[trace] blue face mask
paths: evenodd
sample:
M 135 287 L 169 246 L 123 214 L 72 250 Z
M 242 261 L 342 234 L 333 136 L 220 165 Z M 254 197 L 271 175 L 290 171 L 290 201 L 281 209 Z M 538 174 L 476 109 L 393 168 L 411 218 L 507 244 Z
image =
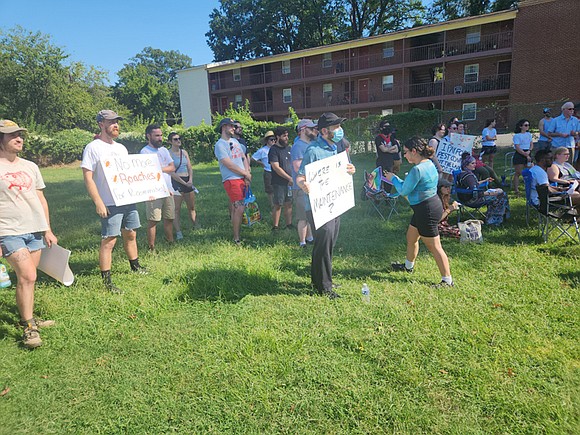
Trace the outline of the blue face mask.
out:
M 338 129 L 334 130 L 334 135 L 332 139 L 333 142 L 336 143 L 340 142 L 344 137 L 344 131 L 340 126 Z

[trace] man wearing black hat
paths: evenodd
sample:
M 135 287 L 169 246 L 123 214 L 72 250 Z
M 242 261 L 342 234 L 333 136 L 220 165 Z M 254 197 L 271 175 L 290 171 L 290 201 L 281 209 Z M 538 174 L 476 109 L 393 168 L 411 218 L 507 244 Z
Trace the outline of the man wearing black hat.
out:
M 223 184 L 230 201 L 230 209 L 233 232 L 234 243 L 240 244 L 240 232 L 242 219 L 245 208 L 244 203 L 245 195 L 245 191 L 251 180 L 251 175 L 248 161 L 246 155 L 246 147 L 238 142 L 235 136 L 235 121 L 230 118 L 224 118 L 219 122 L 218 129 L 221 134 L 220 139 L 216 142 L 214 150 L 215 155 L 218 161 Z
M 337 143 L 345 136 L 340 124 L 346 120 L 330 112 L 322 114 L 318 121 L 319 136 L 306 150 L 296 177 L 297 185 L 306 193 L 305 206 L 308 219 L 312 228 L 315 228 L 313 217 L 308 197 L 309 185 L 306 181 L 305 172 L 305 166 L 313 162 L 327 158 L 337 154 Z M 336 217 L 315 230 L 311 266 L 311 280 L 318 293 L 333 299 L 341 297 L 333 290 L 336 286 L 332 281 L 332 262 L 333 250 L 339 233 L 340 223 L 340 217 Z M 351 175 L 355 173 L 355 167 L 350 162 L 345 169 Z
M 99 262 L 102 278 L 106 288 L 112 292 L 120 294 L 121 290 L 112 283 L 111 276 L 112 252 L 119 234 L 123 237 L 124 246 L 132 271 L 142 274 L 147 273 L 146 269 L 141 266 L 138 259 L 138 253 L 135 230 L 141 226 L 135 203 L 116 207 L 99 162 L 104 158 L 114 156 L 125 156 L 129 153 L 124 146 L 114 141 L 119 135 L 119 120 L 124 119 L 112 110 L 101 110 L 97 115 L 96 120 L 100 129 L 100 135 L 84 148 L 81 166 L 87 192 L 95 204 L 96 212 L 101 219 L 101 243 L 99 253 Z
M 539 139 L 534 148 L 536 152 L 542 149 L 551 149 L 551 143 L 552 139 L 547 133 L 553 120 L 551 116 L 551 108 L 544 108 L 543 111 L 544 116 L 539 122 L 538 127 L 540 135 Z

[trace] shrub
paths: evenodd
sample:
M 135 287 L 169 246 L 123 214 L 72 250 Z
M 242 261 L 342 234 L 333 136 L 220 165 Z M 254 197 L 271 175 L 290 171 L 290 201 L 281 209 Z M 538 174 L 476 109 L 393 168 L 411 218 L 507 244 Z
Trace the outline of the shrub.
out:
M 86 144 L 93 140 L 94 134 L 87 131 L 75 128 L 70 130 L 64 130 L 56 133 L 51 136 L 31 134 L 27 136 L 25 143 L 24 151 L 22 156 L 27 159 L 34 161 L 41 166 L 45 166 L 53 164 L 63 164 L 71 163 L 81 158 L 83 150 Z

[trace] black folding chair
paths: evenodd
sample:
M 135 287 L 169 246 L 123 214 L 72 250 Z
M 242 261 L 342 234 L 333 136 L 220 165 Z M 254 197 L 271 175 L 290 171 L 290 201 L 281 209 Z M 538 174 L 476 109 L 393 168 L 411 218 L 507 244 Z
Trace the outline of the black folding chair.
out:
M 383 189 L 376 189 L 374 181 L 374 176 L 365 170 L 364 172 L 363 199 L 368 201 L 370 205 L 367 212 L 368 215 L 374 210 L 382 219 L 388 221 L 394 213 L 398 215 L 397 202 L 399 195 L 398 193 L 391 193 L 387 192 Z
M 482 203 L 476 206 L 465 204 L 461 201 L 458 201 L 460 205 L 458 211 L 458 222 L 461 222 L 462 215 L 468 215 L 472 219 L 486 221 L 486 215 L 480 210 L 486 204 Z M 478 197 L 479 193 L 485 191 L 488 184 L 487 182 L 474 189 L 469 189 L 460 187 L 459 176 L 461 174 L 461 170 L 455 170 L 452 172 L 454 185 L 454 194 L 465 194 L 470 195 L 474 198 Z

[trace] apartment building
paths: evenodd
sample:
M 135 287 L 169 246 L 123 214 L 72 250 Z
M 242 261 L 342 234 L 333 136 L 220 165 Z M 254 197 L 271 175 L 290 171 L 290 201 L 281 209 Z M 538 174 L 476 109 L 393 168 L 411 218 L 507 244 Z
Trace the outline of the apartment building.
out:
M 198 73 L 198 81 L 188 79 L 189 70 L 179 71 L 179 79 L 185 125 L 197 124 L 201 119 L 192 119 L 190 108 L 201 100 L 186 98 L 186 92 L 195 89 L 208 94 L 211 113 L 222 113 L 230 104 L 241 105 L 247 100 L 256 119 L 282 122 L 287 118 L 289 106 L 300 116 L 316 118 L 324 111 L 331 111 L 348 118 L 363 117 L 373 114 L 386 114 L 414 109 L 438 109 L 460 113 L 463 120 L 477 120 L 482 108 L 507 106 L 511 103 L 536 103 L 580 96 L 578 44 L 566 43 L 566 32 L 546 32 L 545 40 L 540 37 L 542 26 L 535 26 L 536 21 L 546 19 L 553 24 L 560 17 L 578 33 L 579 0 L 522 0 L 519 9 L 466 18 L 320 47 L 240 62 L 226 62 L 205 65 L 205 77 Z M 563 63 L 570 71 L 562 71 L 561 86 L 552 87 L 547 85 L 545 76 L 560 73 L 560 63 L 554 60 L 553 46 L 571 51 L 569 60 Z M 541 73 L 534 67 L 538 53 L 543 55 L 542 65 L 548 65 L 548 70 Z M 509 112 L 502 115 L 505 124 L 512 121 Z

